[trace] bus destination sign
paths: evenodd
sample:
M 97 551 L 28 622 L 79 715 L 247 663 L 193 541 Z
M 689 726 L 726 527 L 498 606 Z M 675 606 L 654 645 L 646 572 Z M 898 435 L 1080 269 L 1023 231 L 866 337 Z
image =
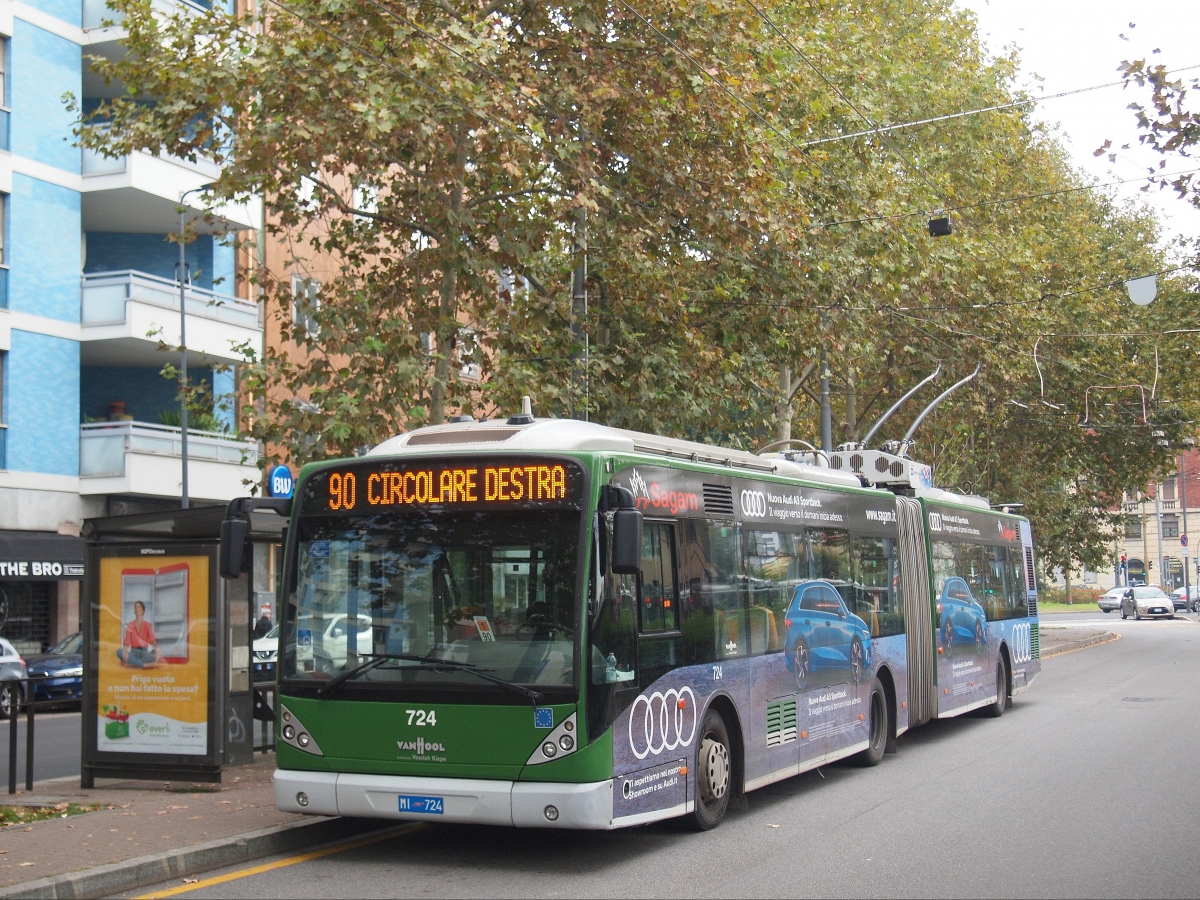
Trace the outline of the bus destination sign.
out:
M 339 513 L 365 513 L 407 507 L 442 505 L 473 505 L 496 506 L 557 503 L 578 501 L 582 492 L 582 474 L 576 466 L 557 460 L 502 460 L 483 462 L 440 464 L 415 461 L 408 465 L 392 460 L 372 465 L 357 464 L 316 474 L 309 482 L 306 492 L 308 509 Z

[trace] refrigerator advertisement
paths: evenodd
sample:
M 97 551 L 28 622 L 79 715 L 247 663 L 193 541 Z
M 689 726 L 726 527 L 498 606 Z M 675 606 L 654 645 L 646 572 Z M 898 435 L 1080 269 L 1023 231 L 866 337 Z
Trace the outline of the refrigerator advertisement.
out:
M 209 594 L 210 560 L 207 555 L 108 557 L 100 559 L 97 687 L 97 751 L 112 752 L 205 755 L 209 752 L 208 730 L 210 626 Z

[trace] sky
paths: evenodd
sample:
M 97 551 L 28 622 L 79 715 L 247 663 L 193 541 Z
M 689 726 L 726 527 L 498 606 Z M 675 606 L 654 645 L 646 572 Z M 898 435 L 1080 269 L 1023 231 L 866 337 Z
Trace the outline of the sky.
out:
M 1198 67 L 1179 74 L 1186 79 L 1200 77 L 1200 0 L 956 0 L 957 5 L 977 13 L 981 40 L 993 55 L 1002 55 L 1006 47 L 1016 46 L 1022 62 L 1022 82 L 1035 98 L 1121 81 L 1118 67 L 1123 60 L 1146 59 L 1148 65 L 1161 63 L 1171 70 Z M 1126 108 L 1134 99 L 1145 100 L 1150 94 L 1116 86 L 1040 102 L 1033 111 L 1040 121 L 1058 125 L 1076 167 L 1092 174 L 1104 182 L 1145 178 L 1149 167 L 1159 165 L 1161 155 L 1138 146 L 1135 114 Z M 1145 182 L 1120 187 L 1120 196 L 1145 200 L 1162 214 L 1165 237 L 1177 233 L 1200 239 L 1200 211 L 1177 198 L 1173 192 L 1153 190 L 1147 194 L 1138 190 Z M 1167 158 L 1167 173 L 1200 167 L 1196 159 Z M 1109 139 L 1118 154 L 1116 163 L 1092 153 Z

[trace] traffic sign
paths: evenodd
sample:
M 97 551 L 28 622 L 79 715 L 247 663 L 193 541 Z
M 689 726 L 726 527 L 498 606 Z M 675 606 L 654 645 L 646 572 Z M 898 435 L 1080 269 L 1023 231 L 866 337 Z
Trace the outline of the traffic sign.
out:
M 1188 537 L 1186 533 L 1180 535 L 1180 543 L 1182 547 L 1188 547 Z
M 278 498 L 287 498 L 292 496 L 294 485 L 294 479 L 288 467 L 284 465 L 278 465 L 271 471 L 268 482 L 268 491 L 270 496 Z

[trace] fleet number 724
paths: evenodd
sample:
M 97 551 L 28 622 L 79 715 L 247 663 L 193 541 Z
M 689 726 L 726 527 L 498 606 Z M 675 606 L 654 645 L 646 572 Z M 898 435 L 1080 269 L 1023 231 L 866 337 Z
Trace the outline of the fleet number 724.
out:
M 418 727 L 431 726 L 436 726 L 436 712 L 433 710 L 411 709 L 406 709 L 408 726 L 416 725 Z

